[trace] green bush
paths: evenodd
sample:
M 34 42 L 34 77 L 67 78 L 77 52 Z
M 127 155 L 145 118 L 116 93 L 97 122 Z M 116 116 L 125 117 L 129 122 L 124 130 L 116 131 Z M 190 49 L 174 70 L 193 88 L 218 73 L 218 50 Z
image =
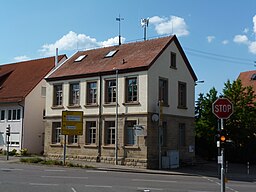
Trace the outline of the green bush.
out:
M 22 158 L 21 157 L 20 162 L 29 163 L 40 163 L 44 161 L 42 158 L 36 157 L 32 157 L 34 158 Z
M 24 148 L 20 150 L 20 155 L 23 156 L 27 156 L 28 154 L 28 149 L 26 148 Z

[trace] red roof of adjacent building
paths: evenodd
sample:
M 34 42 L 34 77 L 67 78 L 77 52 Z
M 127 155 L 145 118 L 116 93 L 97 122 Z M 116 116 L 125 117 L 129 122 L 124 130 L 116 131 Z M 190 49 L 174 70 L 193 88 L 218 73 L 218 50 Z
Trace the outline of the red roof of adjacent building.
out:
M 69 59 L 64 62 L 61 66 L 46 78 L 47 81 L 82 78 L 92 76 L 102 75 L 105 74 L 114 73 L 117 68 L 119 73 L 125 73 L 129 72 L 136 71 L 148 70 L 149 68 L 163 52 L 173 41 L 178 48 L 192 76 L 196 82 L 197 78 L 187 58 L 178 41 L 176 36 L 170 36 L 166 37 L 150 40 L 139 42 L 130 43 L 114 46 L 84 51 L 79 51 L 75 54 Z M 112 53 L 115 55 L 108 57 L 105 56 L 112 51 L 117 51 Z M 74 61 L 80 57 L 82 59 L 79 61 Z
M 10 64 L 0 65 L 0 103 L 19 102 L 25 99 L 25 98 L 42 79 L 54 68 L 55 64 L 55 57 L 49 57 L 45 58 L 20 62 Z M 67 57 L 64 55 L 60 55 L 58 58 L 59 62 L 63 57 Z
M 241 72 L 239 75 L 238 79 L 240 79 L 242 83 L 242 84 L 244 87 L 248 86 L 252 86 L 253 89 L 256 95 L 256 70 L 252 70 L 252 71 Z

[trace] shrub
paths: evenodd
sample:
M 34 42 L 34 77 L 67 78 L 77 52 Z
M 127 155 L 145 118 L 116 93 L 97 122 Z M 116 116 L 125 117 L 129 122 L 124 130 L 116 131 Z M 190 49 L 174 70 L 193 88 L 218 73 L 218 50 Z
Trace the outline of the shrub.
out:
M 24 148 L 20 150 L 20 155 L 23 156 L 27 156 L 28 154 L 28 149 L 26 148 Z

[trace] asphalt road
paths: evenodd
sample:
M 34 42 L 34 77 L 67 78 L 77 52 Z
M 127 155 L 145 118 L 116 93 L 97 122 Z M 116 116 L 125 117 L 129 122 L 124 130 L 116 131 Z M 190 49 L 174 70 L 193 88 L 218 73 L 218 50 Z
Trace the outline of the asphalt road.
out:
M 54 166 L 44 166 L 15 163 L 0 163 L 0 191 L 3 192 L 88 192 L 120 192 L 118 191 L 126 192 L 145 191 L 156 192 L 160 191 L 183 192 L 215 192 L 220 191 L 220 183 L 219 179 L 213 177 L 197 176 L 172 175 L 160 174 L 139 173 L 110 171 L 76 168 L 70 168 Z M 226 185 L 226 192 L 256 192 L 256 182 L 229 181 Z

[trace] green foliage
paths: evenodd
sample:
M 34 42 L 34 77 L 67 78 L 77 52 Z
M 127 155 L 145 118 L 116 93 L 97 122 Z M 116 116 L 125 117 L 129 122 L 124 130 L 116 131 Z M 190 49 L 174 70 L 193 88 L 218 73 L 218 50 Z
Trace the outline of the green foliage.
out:
M 26 148 L 24 148 L 20 150 L 20 155 L 23 156 L 28 156 L 28 149 Z

